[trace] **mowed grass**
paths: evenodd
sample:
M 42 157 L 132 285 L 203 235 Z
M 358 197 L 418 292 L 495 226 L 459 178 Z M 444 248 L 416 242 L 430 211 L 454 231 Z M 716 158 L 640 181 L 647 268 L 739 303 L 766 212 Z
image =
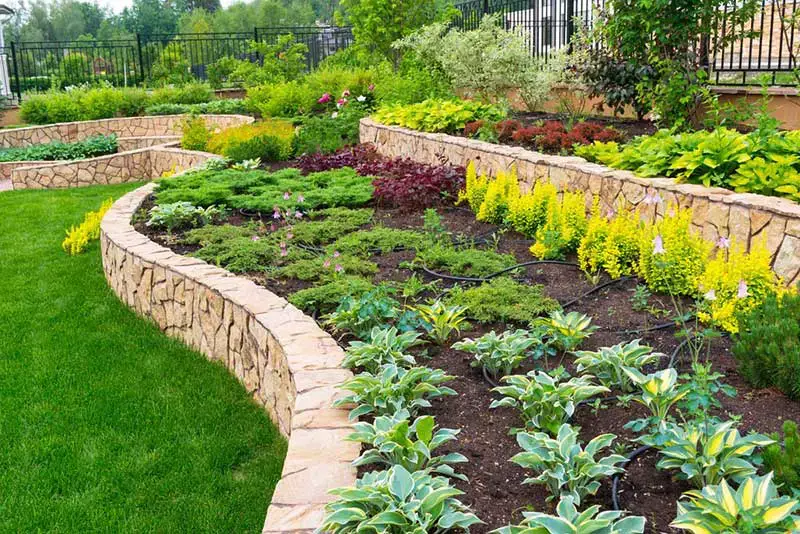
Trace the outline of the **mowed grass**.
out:
M 60 249 L 65 227 L 80 222 L 85 211 L 96 209 L 108 197 L 118 198 L 136 185 L 113 186 L 54 191 L 17 191 L 0 193 L 0 499 L 0 532 L 260 532 L 274 486 L 279 477 L 287 445 L 265 414 L 226 369 L 165 336 L 118 301 L 104 280 L 97 242 L 83 255 L 71 258 Z

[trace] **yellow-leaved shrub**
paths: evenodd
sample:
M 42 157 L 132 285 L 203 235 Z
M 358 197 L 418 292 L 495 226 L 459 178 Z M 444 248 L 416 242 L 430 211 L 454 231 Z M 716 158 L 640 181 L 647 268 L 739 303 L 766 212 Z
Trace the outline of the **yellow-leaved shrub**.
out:
M 458 199 L 458 203 L 467 202 L 471 210 L 476 214 L 478 213 L 486 195 L 489 179 L 485 173 L 478 176 L 474 162 L 470 161 L 466 170 L 465 185 L 465 189 L 459 193 Z
M 499 225 L 504 223 L 507 215 L 510 200 L 520 195 L 516 170 L 512 169 L 510 172 L 500 171 L 494 179 L 489 181 L 483 201 L 477 213 L 476 218 L 480 221 Z
M 749 253 L 744 252 L 744 247 L 735 242 L 731 243 L 729 249 L 719 249 L 715 258 L 708 262 L 704 272 L 697 280 L 698 292 L 704 295 L 699 306 L 698 317 L 702 322 L 712 324 L 731 333 L 737 333 L 739 329 L 737 315 L 751 310 L 762 304 L 770 294 L 781 294 L 786 291 L 780 278 L 772 271 L 770 255 L 763 241 L 754 242 Z
M 600 214 L 598 199 L 595 197 L 587 229 L 578 249 L 578 260 L 582 270 L 590 274 L 595 274 L 602 268 L 614 279 L 635 274 L 639 256 L 639 245 L 644 225 L 639 218 L 638 211 L 632 211 L 620 210 L 619 214 L 609 219 Z
M 588 223 L 585 206 L 583 193 L 577 192 L 564 192 L 561 201 L 548 204 L 547 217 L 545 224 L 536 231 L 536 243 L 530 247 L 531 254 L 540 259 L 556 259 L 564 257 L 566 253 L 575 252 L 587 230 Z
M 639 259 L 637 271 L 652 291 L 676 295 L 696 295 L 697 279 L 704 271 L 712 245 L 691 231 L 692 210 L 681 210 L 670 206 L 667 216 L 653 224 L 644 227 L 639 240 Z
M 538 229 L 545 225 L 547 219 L 549 206 L 558 202 L 557 187 L 549 182 L 536 182 L 532 191 L 525 194 L 509 198 L 507 220 L 514 230 L 528 237 L 534 237 Z
M 108 198 L 97 211 L 92 211 L 85 214 L 83 222 L 79 225 L 70 227 L 66 232 L 67 236 L 62 243 L 62 249 L 70 255 L 76 255 L 84 252 L 86 248 L 91 241 L 99 239 L 100 233 L 100 224 L 104 215 L 111 207 L 114 199 Z

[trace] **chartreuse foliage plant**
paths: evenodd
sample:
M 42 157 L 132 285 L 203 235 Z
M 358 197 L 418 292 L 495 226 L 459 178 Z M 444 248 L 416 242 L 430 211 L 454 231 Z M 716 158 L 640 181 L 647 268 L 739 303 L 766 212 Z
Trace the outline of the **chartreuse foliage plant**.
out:
M 783 284 L 771 267 L 771 257 L 763 241 L 756 241 L 751 246 L 749 253 L 745 252 L 743 247 L 733 241 L 729 247 L 718 250 L 715 258 L 709 261 L 703 273 L 698 279 L 698 291 L 705 296 L 698 312 L 698 318 L 704 322 L 715 325 L 730 333 L 737 333 L 739 328 L 738 316 L 745 314 L 764 303 L 768 295 L 781 295 L 785 290 Z
M 408 412 L 403 409 L 392 415 L 384 415 L 376 417 L 373 423 L 358 422 L 353 425 L 354 432 L 348 436 L 347 440 L 365 444 L 368 448 L 352 463 L 356 467 L 375 464 L 391 467 L 397 465 L 401 466 L 410 472 L 425 471 L 435 475 L 441 475 L 467 480 L 463 475 L 456 473 L 452 464 L 463 463 L 469 461 L 460 453 L 450 453 L 438 457 L 434 453 L 438 448 L 457 439 L 458 430 L 437 428 L 433 416 L 427 415 L 418 417 L 412 421 Z
M 651 413 L 650 417 L 629 422 L 624 426 L 638 432 L 648 428 L 656 430 L 663 436 L 663 429 L 668 420 L 670 409 L 678 402 L 688 394 L 687 390 L 678 387 L 678 374 L 674 368 L 669 368 L 646 375 L 633 368 L 623 368 L 625 372 L 631 380 L 640 390 L 642 394 L 634 396 L 633 400 L 645 406 Z
M 469 317 L 483 323 L 504 322 L 511 322 L 519 324 L 528 324 L 541 314 L 560 309 L 558 302 L 544 294 L 542 285 L 522 284 L 508 277 L 497 277 L 478 286 L 465 289 L 458 287 L 453 289 L 446 298 L 446 302 L 467 307 Z
M 674 215 L 663 218 L 654 224 L 647 226 L 641 234 L 639 246 L 639 259 L 638 272 L 652 291 L 676 295 L 692 295 L 696 293 L 698 277 L 704 272 L 712 245 L 692 232 L 691 227 L 692 211 L 675 209 Z
M 688 481 L 699 489 L 709 485 L 718 484 L 724 479 L 741 482 L 747 478 L 757 474 L 757 465 L 750 459 L 756 448 L 771 445 L 774 441 L 766 436 L 754 433 L 742 437 L 732 421 L 708 425 L 700 423 L 684 425 L 672 424 L 668 425 L 665 443 L 659 446 L 660 459 L 657 465 L 658 469 L 676 470 L 676 478 Z
M 497 176 L 489 181 L 480 207 L 476 214 L 476 218 L 480 221 L 498 225 L 504 224 L 508 212 L 510 200 L 519 196 L 519 185 L 516 170 L 507 171 L 498 171 Z
M 556 508 L 556 515 L 551 515 L 540 512 L 523 512 L 524 520 L 520 526 L 507 526 L 494 530 L 489 534 L 638 534 L 643 534 L 646 522 L 645 517 L 635 516 L 622 517 L 624 513 L 617 511 L 600 511 L 600 506 L 596 505 L 591 506 L 579 513 L 574 496 L 567 495 L 561 498 Z
M 586 496 L 597 494 L 602 480 L 624 471 L 621 466 L 627 461 L 624 456 L 613 454 L 600 458 L 596 458 L 603 450 L 609 448 L 617 437 L 612 434 L 603 434 L 593 438 L 582 448 L 578 438 L 578 431 L 565 422 L 557 429 L 556 438 L 540 432 L 532 434 L 523 432 L 517 434 L 517 441 L 523 451 L 510 458 L 512 462 L 524 468 L 534 471 L 537 476 L 525 479 L 524 484 L 544 484 L 550 492 L 549 500 L 570 496 L 578 506 Z
M 466 202 L 474 213 L 478 213 L 486 195 L 490 178 L 485 173 L 477 174 L 475 163 L 471 160 L 466 168 L 465 185 L 465 189 L 459 192 L 458 199 L 458 203 Z
M 72 226 L 66 232 L 67 236 L 62 242 L 62 249 L 70 255 L 75 255 L 80 254 L 85 251 L 91 241 L 99 239 L 100 235 L 100 224 L 106 212 L 110 209 L 113 204 L 113 199 L 109 198 L 100 207 L 97 211 L 90 211 L 85 214 L 83 222 L 77 226 Z
M 611 347 L 603 347 L 595 351 L 578 351 L 574 353 L 577 372 L 581 374 L 587 373 L 596 377 L 599 383 L 610 389 L 617 389 L 625 393 L 634 392 L 635 384 L 625 372 L 626 368 L 635 369 L 641 371 L 644 366 L 656 363 L 666 355 L 659 353 L 654 353 L 651 347 L 639 344 L 641 340 L 637 339 L 627 343 L 620 343 Z
M 555 310 L 550 313 L 548 317 L 537 319 L 534 323 L 539 329 L 543 333 L 551 339 L 553 344 L 559 349 L 565 352 L 575 350 L 582 342 L 593 334 L 599 327 L 592 324 L 592 318 L 587 315 L 576 312 L 563 313 L 561 310 Z
M 773 475 L 770 473 L 762 477 L 752 476 L 744 480 L 734 492 L 726 480 L 722 480 L 718 485 L 705 486 L 702 490 L 687 491 L 678 503 L 677 518 L 670 524 L 674 528 L 689 531 L 696 534 L 721 533 L 781 534 L 798 531 L 800 527 L 800 517 L 794 514 L 800 507 L 800 502 L 790 497 L 780 497 L 773 481 Z
M 343 367 L 352 369 L 357 368 L 362 368 L 368 372 L 375 373 L 385 364 L 391 364 L 412 367 L 416 365 L 415 357 L 408 353 L 408 349 L 423 343 L 418 332 L 410 331 L 401 333 L 394 327 L 384 328 L 374 327 L 366 341 L 351 341 L 346 350 L 346 356 L 342 363 Z
M 463 306 L 453 305 L 447 305 L 440 300 L 435 300 L 430 304 L 413 306 L 412 310 L 418 314 L 421 320 L 423 328 L 427 331 L 428 337 L 435 343 L 439 345 L 444 345 L 453 333 L 459 333 L 462 327 L 467 326 L 466 318 L 467 308 Z
M 470 526 L 481 522 L 457 497 L 463 493 L 449 485 L 448 479 L 434 476 L 424 471 L 410 472 L 398 464 L 387 470 L 367 473 L 357 482 L 355 487 L 339 488 L 330 492 L 338 498 L 326 506 L 326 515 L 320 530 L 334 534 L 360 532 L 374 534 L 440 534 L 461 529 L 468 531 Z
M 373 116 L 376 121 L 388 125 L 394 125 L 421 131 L 433 133 L 457 133 L 463 130 L 467 123 L 483 120 L 495 122 L 504 118 L 505 112 L 497 106 L 472 101 L 458 100 L 440 100 L 430 99 L 416 104 L 400 105 L 388 105 L 380 108 Z
M 516 408 L 520 413 L 526 430 L 543 430 L 555 435 L 563 424 L 570 419 L 579 403 L 600 394 L 609 392 L 608 388 L 594 384 L 592 375 L 585 375 L 564 380 L 553 376 L 543 371 L 532 371 L 525 375 L 510 375 L 500 379 L 505 385 L 492 389 L 503 397 L 491 403 L 490 408 L 503 407 Z
M 224 156 L 234 161 L 240 161 L 259 158 L 265 162 L 272 162 L 285 160 L 292 156 L 292 144 L 295 133 L 295 126 L 289 121 L 270 119 L 264 121 L 227 128 L 211 135 L 207 142 L 207 148 L 210 152 Z
M 373 414 L 377 416 L 393 414 L 400 410 L 405 410 L 412 416 L 416 416 L 421 409 L 431 407 L 431 400 L 442 397 L 458 395 L 453 389 L 442 384 L 452 381 L 455 377 L 448 375 L 440 369 L 432 369 L 425 367 L 414 367 L 407 369 L 394 364 L 385 364 L 375 373 L 363 372 L 342 384 L 340 388 L 351 393 L 335 402 L 334 406 L 352 405 L 356 406 L 350 412 L 350 420 L 356 419 L 362 415 Z
M 561 259 L 568 253 L 576 251 L 587 229 L 588 225 L 584 196 L 582 192 L 568 192 L 564 191 L 560 202 L 549 202 L 547 206 L 547 214 L 544 225 L 537 229 L 535 237 L 536 241 L 531 247 L 530 251 L 536 257 L 542 259 Z
M 498 335 L 494 330 L 476 339 L 466 338 L 454 344 L 451 348 L 471 353 L 475 356 L 470 364 L 474 367 L 481 367 L 491 376 L 496 379 L 509 375 L 531 355 L 531 348 L 541 342 L 525 330 L 519 329 L 514 331 L 505 331 Z
M 511 196 L 508 200 L 508 212 L 507 219 L 508 223 L 513 229 L 530 238 L 535 237 L 538 230 L 546 224 L 551 206 L 558 203 L 557 187 L 549 182 L 540 182 L 536 181 L 532 190 L 524 194 Z
M 800 297 L 796 294 L 788 293 L 781 296 L 769 294 L 761 305 L 739 315 L 739 332 L 734 337 L 732 352 L 738 363 L 738 372 L 752 385 L 762 388 L 775 386 L 792 399 L 800 399 Z
M 644 225 L 636 211 L 624 210 L 619 210 L 615 216 L 608 218 L 600 213 L 599 204 L 595 198 L 590 218 L 584 235 L 577 250 L 579 264 L 582 270 L 591 275 L 595 275 L 602 269 L 614 279 L 635 274 L 639 256 L 640 238 Z

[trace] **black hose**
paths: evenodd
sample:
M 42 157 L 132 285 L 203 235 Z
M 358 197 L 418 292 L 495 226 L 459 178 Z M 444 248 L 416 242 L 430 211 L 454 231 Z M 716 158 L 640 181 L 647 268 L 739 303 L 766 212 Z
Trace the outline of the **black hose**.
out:
M 489 374 L 485 367 L 482 366 L 482 371 L 484 379 L 494 388 L 499 387 L 499 385 Z
M 447 275 L 434 271 L 424 266 L 421 267 L 426 273 L 434 277 L 452 281 L 476 283 L 482 282 L 486 282 L 494 278 L 523 267 L 544 264 L 553 264 L 579 267 L 577 263 L 554 260 L 538 260 L 534 261 L 521 263 L 483 277 L 467 277 Z
M 676 321 L 665 323 L 646 328 L 641 329 L 625 330 L 613 332 L 616 334 L 626 335 L 630 335 L 643 334 L 663 330 L 668 329 L 676 326 Z
M 619 482 L 624 472 L 615 474 L 612 479 L 612 507 L 614 511 L 620 511 L 619 498 L 618 499 Z M 627 455 L 623 468 L 626 468 L 631 462 L 651 449 L 651 446 L 641 446 Z
M 596 292 L 606 288 L 607 287 L 633 279 L 632 277 L 621 277 L 597 286 L 580 296 L 573 299 L 561 305 L 564 309 L 574 304 L 591 295 Z
M 694 338 L 690 336 L 684 339 L 676 348 L 671 354 L 669 363 L 668 368 L 673 368 L 676 360 L 680 353 L 683 348 L 691 342 Z

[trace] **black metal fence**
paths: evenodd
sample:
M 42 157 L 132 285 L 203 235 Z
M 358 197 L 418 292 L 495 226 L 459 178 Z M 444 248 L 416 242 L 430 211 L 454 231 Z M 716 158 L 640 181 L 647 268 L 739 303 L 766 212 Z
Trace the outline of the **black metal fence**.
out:
M 794 72 L 799 68 L 797 57 L 800 52 L 800 7 L 798 0 L 761 0 L 761 8 L 751 20 L 735 28 L 737 34 L 754 33 L 755 37 L 742 38 L 718 47 L 712 45 L 725 41 L 733 29 L 729 21 L 741 4 L 733 0 L 718 13 L 715 32 L 709 37 L 712 51 L 706 61 L 714 82 L 723 85 L 766 83 L 773 85 L 797 85 L 799 81 Z M 576 30 L 576 22 L 591 26 L 596 19 L 596 14 L 606 6 L 604 0 L 470 0 L 456 5 L 460 14 L 454 21 L 455 26 L 465 29 L 474 29 L 485 14 L 499 14 L 502 23 L 509 29 L 517 29 L 525 37 L 532 55 L 539 57 L 545 57 L 567 46 Z
M 105 81 L 117 86 L 134 86 L 146 83 L 162 71 L 172 69 L 187 76 L 202 80 L 207 79 L 207 67 L 225 56 L 255 62 L 263 60 L 251 50 L 251 42 L 275 43 L 279 36 L 290 34 L 308 47 L 307 69 L 316 68 L 323 59 L 353 43 L 352 31 L 345 27 L 286 27 L 254 28 L 253 32 L 223 33 L 138 35 L 131 40 L 60 42 L 34 42 L 12 43 L 0 51 L 0 69 L 6 69 L 5 77 L 0 71 L 0 81 L 7 80 L 8 87 L 1 87 L 3 95 L 15 95 L 20 100 L 23 92 L 37 90 L 46 90 L 56 85 L 62 88 L 87 82 L 93 83 Z

